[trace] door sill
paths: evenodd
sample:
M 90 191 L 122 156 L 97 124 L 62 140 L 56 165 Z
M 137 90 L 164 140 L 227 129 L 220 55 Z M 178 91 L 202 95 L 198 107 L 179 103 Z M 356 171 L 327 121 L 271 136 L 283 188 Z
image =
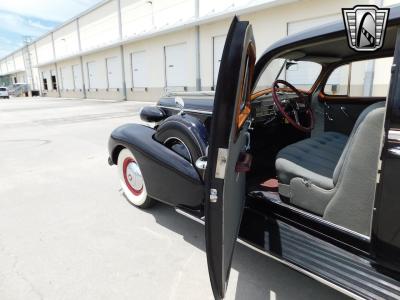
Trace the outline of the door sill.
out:
M 263 215 L 278 219 L 312 235 L 329 242 L 339 247 L 358 255 L 369 257 L 370 249 L 370 238 L 366 236 L 325 220 L 321 217 L 285 203 L 281 201 L 278 193 L 271 193 L 275 196 L 268 197 L 268 193 L 255 191 L 248 194 L 246 205 L 248 210 L 254 211 Z

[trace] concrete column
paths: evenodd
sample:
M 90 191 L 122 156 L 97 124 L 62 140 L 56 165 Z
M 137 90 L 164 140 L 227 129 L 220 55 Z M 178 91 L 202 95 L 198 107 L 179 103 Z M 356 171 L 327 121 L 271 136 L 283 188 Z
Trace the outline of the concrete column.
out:
M 123 100 L 127 100 L 127 93 L 125 73 L 125 67 L 124 50 L 123 46 L 121 43 L 120 48 L 121 63 L 122 81 L 122 86 L 123 96 Z M 117 0 L 118 10 L 118 16 L 119 36 L 119 40 L 122 41 L 122 23 L 121 4 L 121 0 Z
M 6 57 L 5 60 L 6 70 L 8 74 L 9 70 L 8 67 L 8 61 L 7 63 L 8 57 Z
M 53 52 L 54 62 L 55 68 L 55 72 L 57 83 L 57 89 L 59 97 L 61 98 L 61 94 L 60 85 L 61 76 L 59 76 L 58 70 L 58 66 L 56 60 L 56 54 L 54 42 L 54 35 L 52 31 L 51 33 L 51 37 Z
M 14 54 L 12 56 L 14 67 L 14 71 L 16 74 L 16 66 Z
M 200 59 L 200 26 L 196 24 L 195 29 L 195 46 L 196 66 L 195 68 L 196 72 L 196 89 L 197 91 L 201 91 L 201 78 Z M 195 0 L 195 19 L 199 19 L 199 0 Z
M 87 97 L 85 81 L 83 66 L 83 58 L 81 54 L 80 57 L 80 63 L 81 69 L 82 85 L 83 93 L 84 97 L 82 98 L 86 99 Z M 80 27 L 79 18 L 77 18 L 76 21 L 77 34 L 78 44 L 78 49 L 80 53 L 82 52 L 81 43 L 80 31 Z
M 37 67 L 38 69 L 39 80 L 39 84 L 40 94 L 42 94 L 43 88 L 42 84 L 43 80 L 42 75 L 41 77 L 41 72 L 39 67 Z M 39 64 L 37 52 L 37 47 L 36 42 L 33 44 L 34 46 L 36 61 L 36 65 L 38 66 Z

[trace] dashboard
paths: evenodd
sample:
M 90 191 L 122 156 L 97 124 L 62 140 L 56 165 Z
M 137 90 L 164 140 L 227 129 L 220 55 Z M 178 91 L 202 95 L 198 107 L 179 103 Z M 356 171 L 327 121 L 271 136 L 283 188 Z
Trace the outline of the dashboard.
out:
M 259 97 L 258 98 L 252 101 L 251 105 L 252 109 L 252 113 L 254 120 L 255 123 L 267 122 L 275 118 L 276 116 L 276 112 L 275 105 L 273 99 L 271 95 L 267 95 Z

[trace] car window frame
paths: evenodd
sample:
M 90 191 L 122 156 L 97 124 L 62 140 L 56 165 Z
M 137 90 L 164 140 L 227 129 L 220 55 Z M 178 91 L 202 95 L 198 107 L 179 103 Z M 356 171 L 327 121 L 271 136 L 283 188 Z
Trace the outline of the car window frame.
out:
M 299 88 L 294 83 L 293 85 L 300 90 L 305 93 L 309 95 L 312 94 L 319 85 L 321 77 L 323 77 L 324 74 L 326 69 L 326 65 L 322 63 L 311 61 L 307 61 L 303 60 L 303 62 L 312 62 L 319 65 L 321 68 L 318 74 L 316 75 L 314 83 L 312 83 L 309 89 Z M 271 89 L 272 91 L 272 86 L 259 89 L 257 85 L 258 85 L 262 76 L 262 75 L 270 65 L 275 59 L 283 59 L 285 58 L 277 57 L 273 57 L 265 66 L 262 71 L 258 77 L 257 81 L 254 84 L 251 90 L 251 95 L 255 95 L 262 91 L 266 90 L 267 89 Z M 284 80 L 286 81 L 286 71 L 288 70 L 284 70 L 285 74 Z M 302 60 L 297 61 L 302 63 Z M 283 65 L 287 64 L 285 62 Z M 278 79 L 280 78 L 275 78 Z
M 371 99 L 371 100 L 375 99 L 386 98 L 386 96 L 350 96 L 350 85 L 348 91 L 348 95 L 333 95 L 325 93 L 325 89 L 327 82 L 334 71 L 338 68 L 344 65 L 348 64 L 350 65 L 351 63 L 378 59 L 392 57 L 394 52 L 384 52 L 383 54 L 379 55 L 375 53 L 369 56 L 362 55 L 356 59 L 353 57 L 341 61 L 337 63 L 333 63 L 326 66 L 325 71 L 318 86 L 320 91 L 319 94 L 321 98 L 326 99 L 331 99 L 335 98 L 340 99 L 347 99 L 351 98 L 356 99 L 364 98 L 365 99 Z M 348 80 L 351 81 L 351 72 L 349 72 L 349 76 Z

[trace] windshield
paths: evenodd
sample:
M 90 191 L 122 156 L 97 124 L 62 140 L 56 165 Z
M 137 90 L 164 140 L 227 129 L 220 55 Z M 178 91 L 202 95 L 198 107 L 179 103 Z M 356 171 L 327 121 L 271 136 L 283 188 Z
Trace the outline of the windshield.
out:
M 0 91 L 6 91 L 7 89 L 3 87 L 0 87 Z
M 277 79 L 282 79 L 290 83 L 297 88 L 308 91 L 313 85 L 321 72 L 322 66 L 318 63 L 307 61 L 293 61 L 281 58 L 277 58 L 272 61 L 264 70 L 259 79 L 256 86 L 255 91 L 260 91 L 260 90 L 272 87 L 273 82 Z

